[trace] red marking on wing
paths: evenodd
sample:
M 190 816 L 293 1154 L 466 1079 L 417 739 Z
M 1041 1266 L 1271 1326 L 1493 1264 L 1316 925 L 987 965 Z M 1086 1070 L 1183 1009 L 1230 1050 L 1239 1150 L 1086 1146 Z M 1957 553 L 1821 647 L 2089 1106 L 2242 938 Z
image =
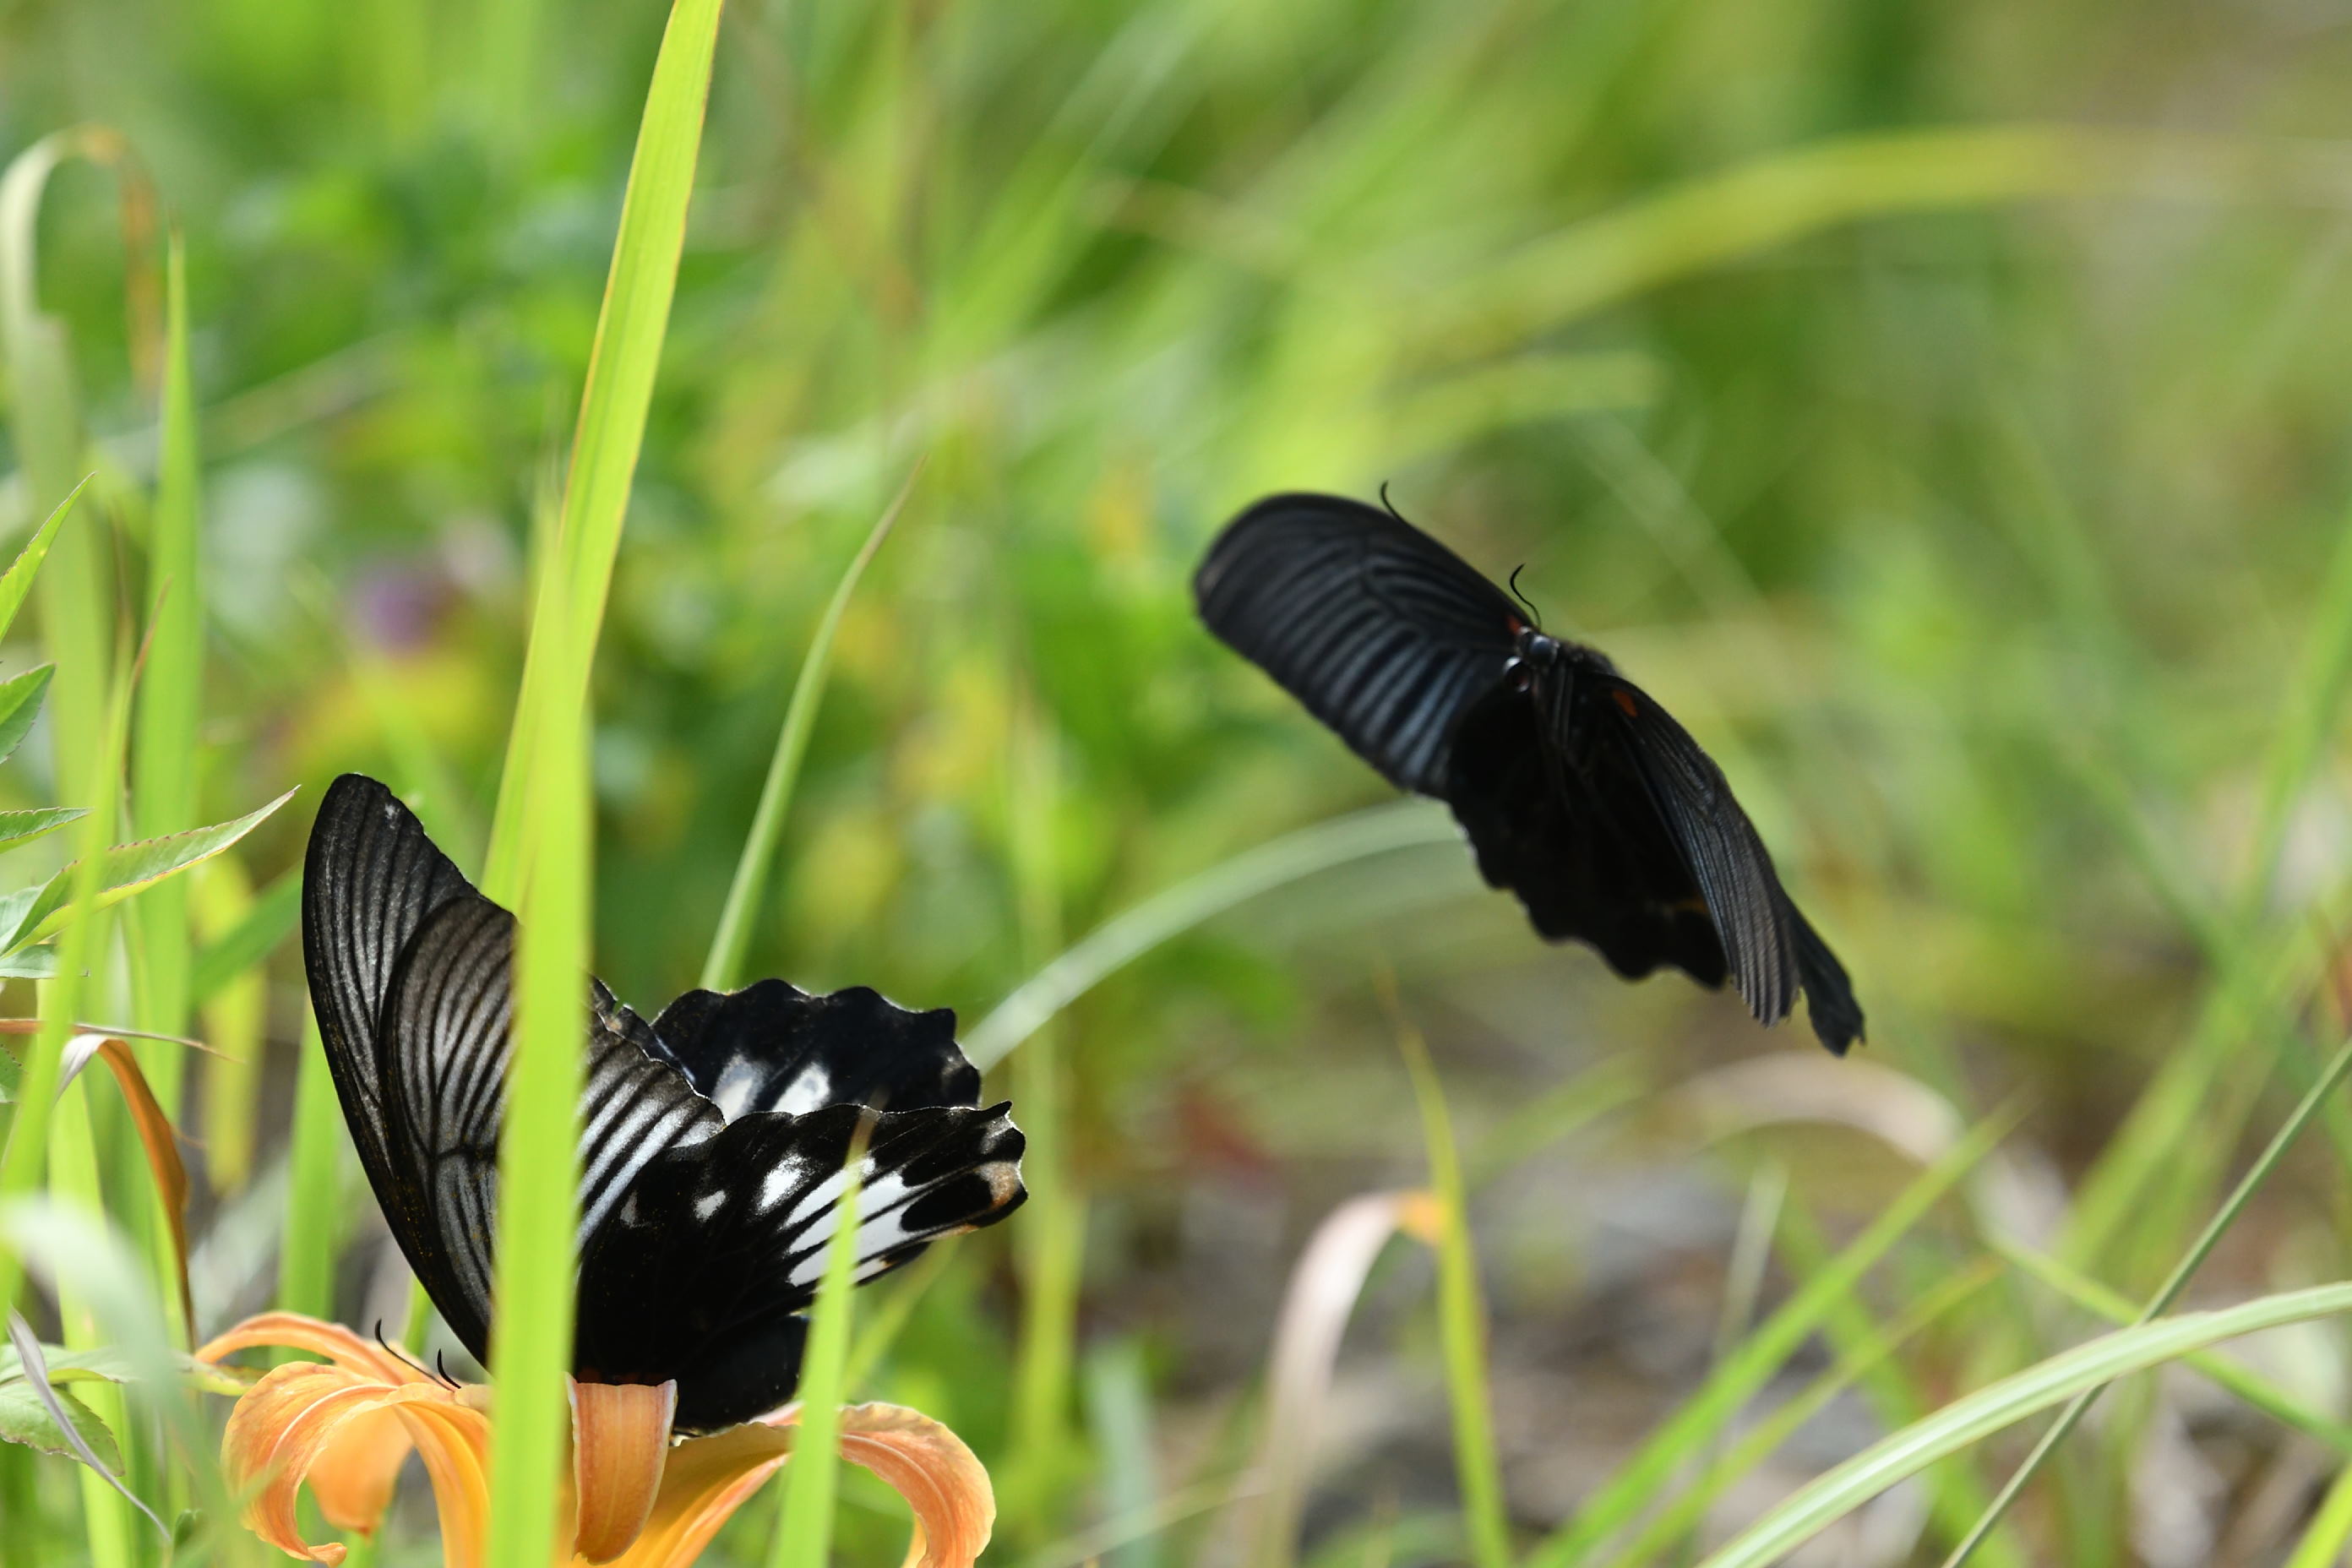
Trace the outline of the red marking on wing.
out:
M 1628 718 L 1638 717 L 1638 709 L 1633 695 L 1621 688 L 1612 693 L 1616 704 Z

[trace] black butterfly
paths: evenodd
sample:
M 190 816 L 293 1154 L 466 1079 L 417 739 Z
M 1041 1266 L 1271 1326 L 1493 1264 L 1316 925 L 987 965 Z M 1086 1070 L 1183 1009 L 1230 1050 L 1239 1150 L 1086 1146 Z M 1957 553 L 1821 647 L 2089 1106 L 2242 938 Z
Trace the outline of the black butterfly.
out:
M 575 1376 L 591 1382 L 678 1384 L 675 1424 L 688 1430 L 730 1426 L 782 1405 L 795 1386 L 811 1304 L 853 1140 L 866 1128 L 856 1272 L 861 1283 L 910 1259 L 930 1240 L 1002 1220 L 1025 1199 L 1018 1167 L 1024 1142 L 1003 1104 L 979 1109 L 980 1076 L 954 1042 L 952 1012 L 908 1013 L 864 987 L 814 997 L 774 979 L 728 994 L 689 991 L 649 1025 L 591 980 L 583 1097 Z M 488 1361 L 499 1138 L 509 1048 L 514 917 L 476 891 L 383 784 L 345 774 L 329 789 L 309 843 L 302 901 L 309 983 L 337 1089 L 363 1164 L 395 1238 L 452 1331 L 478 1360 Z
M 1844 970 L 1782 889 L 1769 854 L 1719 770 L 1679 724 L 1598 651 L 1545 636 L 1511 598 L 1441 544 L 1391 513 L 1339 497 L 1285 493 L 1243 511 L 1216 540 L 1194 580 L 1200 614 L 1213 633 L 1263 668 L 1399 788 L 1445 800 L 1467 834 L 1486 880 L 1517 892 L 1544 938 L 1586 940 L 1629 979 L 1671 963 L 1709 986 L 1729 977 L 1756 1016 L 1769 1025 L 1788 1016 L 1801 987 L 1822 1044 L 1841 1055 L 1864 1028 Z

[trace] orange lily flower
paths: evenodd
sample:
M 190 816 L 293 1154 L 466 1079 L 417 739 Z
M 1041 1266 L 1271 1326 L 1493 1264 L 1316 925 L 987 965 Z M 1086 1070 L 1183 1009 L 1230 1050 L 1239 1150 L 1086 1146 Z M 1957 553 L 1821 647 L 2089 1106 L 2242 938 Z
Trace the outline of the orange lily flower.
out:
M 223 1459 L 232 1485 L 252 1498 L 244 1521 L 262 1540 L 296 1557 L 332 1566 L 344 1561 L 344 1545 L 301 1539 L 295 1499 L 307 1481 L 327 1521 L 338 1529 L 372 1534 L 388 1506 L 397 1474 L 412 1447 L 421 1455 L 436 1498 L 446 1568 L 485 1568 L 490 1392 L 485 1385 L 448 1384 L 345 1328 L 297 1314 L 273 1311 L 245 1321 L 197 1352 L 207 1362 L 257 1346 L 285 1346 L 327 1356 L 326 1363 L 292 1363 L 272 1370 L 237 1399 L 224 1436 Z M 621 1568 L 681 1568 L 693 1563 L 721 1525 L 792 1454 L 799 1405 L 710 1436 L 673 1441 L 670 1426 L 676 1387 L 575 1384 L 572 1563 L 619 1564 Z M 907 1568 L 970 1568 L 991 1537 L 995 1506 L 986 1472 L 969 1448 L 943 1425 L 906 1407 L 866 1403 L 841 1411 L 840 1455 L 881 1477 L 910 1502 L 916 1521 Z

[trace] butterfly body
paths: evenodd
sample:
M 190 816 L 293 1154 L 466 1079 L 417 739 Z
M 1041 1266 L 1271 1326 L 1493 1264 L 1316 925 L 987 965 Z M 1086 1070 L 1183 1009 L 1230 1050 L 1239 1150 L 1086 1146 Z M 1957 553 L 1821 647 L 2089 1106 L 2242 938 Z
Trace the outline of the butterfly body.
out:
M 1002 1220 L 1022 1203 L 1022 1136 L 1003 1105 L 980 1106 L 980 1077 L 955 1045 L 951 1013 L 908 1013 L 864 987 L 814 996 L 775 980 L 728 994 L 688 992 L 649 1024 L 591 979 L 584 1008 L 574 1376 L 595 1383 L 677 1383 L 677 1426 L 689 1430 L 730 1426 L 784 1403 L 796 1383 L 806 1323 L 852 1159 L 859 1161 L 856 1276 L 862 1282 L 908 1261 L 934 1239 Z M 328 1061 L 359 1152 L 394 1236 L 457 1340 L 487 1365 L 492 1336 L 498 1146 L 509 1060 L 514 917 L 471 887 L 383 784 L 349 774 L 329 788 L 306 858 L 303 912 L 305 959 Z
M 1516 893 L 1546 940 L 1584 940 L 1629 979 L 1671 964 L 1706 986 L 1733 983 L 1759 1021 L 1779 1022 L 1801 991 L 1810 997 L 1816 1033 L 1835 1052 L 1861 1035 L 1863 1019 L 1843 969 L 1782 889 L 1769 855 L 1717 765 L 1677 722 L 1598 650 L 1546 635 L 1512 598 L 1438 542 L 1393 514 L 1338 497 L 1288 493 L 1247 508 L 1218 537 L 1195 578 L 1196 601 L 1210 629 L 1267 672 L 1393 784 L 1446 801 L 1465 832 L 1485 880 Z

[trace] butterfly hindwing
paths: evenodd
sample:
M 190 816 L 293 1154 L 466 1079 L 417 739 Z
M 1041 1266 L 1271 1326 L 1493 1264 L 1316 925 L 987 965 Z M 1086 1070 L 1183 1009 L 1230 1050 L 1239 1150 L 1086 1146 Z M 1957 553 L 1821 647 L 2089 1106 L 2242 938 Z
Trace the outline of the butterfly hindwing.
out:
M 667 1152 L 651 1163 L 583 1256 L 577 1339 L 579 1366 L 608 1381 L 679 1381 L 678 1425 L 695 1429 L 727 1426 L 769 1410 L 787 1394 L 797 1373 L 798 1317 L 814 1299 L 854 1140 L 864 1126 L 868 1140 L 860 1172 L 856 1277 L 861 1282 L 908 1261 L 933 1239 L 1003 1219 L 1024 1198 L 1017 1169 L 1024 1142 L 1003 1107 L 937 1107 L 876 1116 L 856 1105 L 833 1105 L 805 1115 L 749 1113 L 701 1144 Z M 787 1342 L 796 1351 L 790 1366 L 773 1364 Z M 682 1363 L 662 1346 L 693 1346 Z M 767 1367 L 767 1375 L 745 1377 L 749 1366 Z
M 1561 700 L 1561 743 L 1571 758 L 1585 758 L 1588 768 L 1625 767 L 1637 775 L 1703 899 L 1719 941 L 1729 978 L 1759 1022 L 1777 1023 L 1790 1013 L 1801 989 L 1810 996 L 1815 1030 L 1828 1048 L 1842 1054 L 1861 1032 L 1863 1019 L 1842 967 L 1788 898 L 1766 847 L 1719 768 L 1683 727 L 1642 689 L 1604 668 L 1584 668 L 1570 674 L 1572 694 Z
M 733 993 L 688 992 L 664 1009 L 651 1026 L 661 1049 L 728 1118 L 772 1110 L 802 1113 L 829 1103 L 852 1102 L 879 1110 L 976 1103 L 981 1077 L 957 1047 L 951 1009 L 913 1012 L 897 1007 L 870 988 L 854 987 L 826 994 L 810 994 L 779 979 L 765 979 Z
M 1457 727 L 1444 795 L 1473 847 L 1479 869 L 1488 884 L 1516 892 L 1538 932 L 1548 940 L 1589 942 L 1624 978 L 1642 978 L 1664 963 L 1680 967 L 1703 984 L 1719 985 L 1727 974 L 1724 955 L 1695 880 L 1651 803 L 1646 784 L 1615 749 L 1574 766 L 1550 736 L 1530 695 L 1505 687 L 1478 702 Z
M 1260 667 L 1392 783 L 1409 791 L 1435 795 L 1444 789 L 1450 732 L 1467 708 L 1505 677 L 1520 616 L 1512 601 L 1444 546 L 1389 513 L 1339 497 L 1287 493 L 1248 508 L 1221 534 L 1194 578 L 1199 610 L 1210 630 Z

